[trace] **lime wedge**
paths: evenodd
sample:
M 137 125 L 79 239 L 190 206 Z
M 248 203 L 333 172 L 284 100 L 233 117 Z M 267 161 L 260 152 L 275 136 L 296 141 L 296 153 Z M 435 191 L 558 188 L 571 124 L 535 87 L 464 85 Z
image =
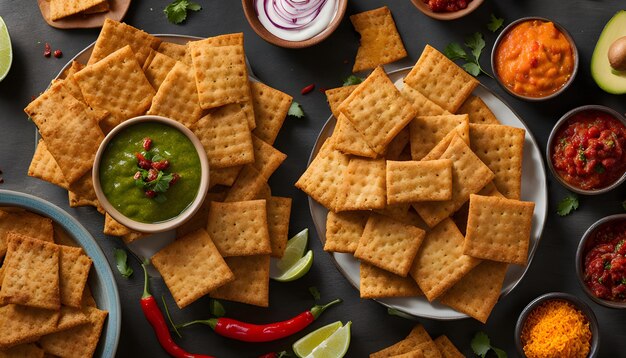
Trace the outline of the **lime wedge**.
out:
M 281 271 L 279 270 L 275 272 L 275 275 L 269 276 L 274 280 L 282 282 L 286 282 L 293 281 L 305 275 L 310 269 L 312 265 L 313 261 L 313 251 L 309 250 L 306 255 L 302 257 L 297 261 L 290 267 L 285 271 Z
M 346 354 L 350 344 L 350 332 L 351 322 L 349 321 L 346 325 L 332 333 L 328 338 L 323 341 L 308 354 L 305 358 L 327 358 L 331 357 L 336 358 L 341 358 Z
M 8 31 L 7 27 L 1 16 L 0 19 L 0 82 L 5 78 L 9 71 L 12 63 L 12 57 L 13 57 L 10 37 Z
M 288 240 L 284 254 L 282 258 L 278 261 L 277 261 L 276 265 L 279 270 L 284 272 L 294 265 L 296 262 L 302 258 L 306 249 L 308 240 L 308 229 L 304 229 L 293 237 Z
M 341 320 L 322 327 L 308 334 L 297 341 L 292 346 L 293 350 L 297 357 L 304 357 L 308 355 L 319 345 L 336 331 L 343 326 Z

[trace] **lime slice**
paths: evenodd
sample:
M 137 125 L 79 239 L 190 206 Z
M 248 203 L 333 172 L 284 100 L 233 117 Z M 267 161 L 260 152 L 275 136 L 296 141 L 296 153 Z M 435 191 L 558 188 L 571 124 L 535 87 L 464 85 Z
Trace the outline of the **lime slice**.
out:
M 287 271 L 290 267 L 294 266 L 296 262 L 302 258 L 306 249 L 308 240 L 308 229 L 304 229 L 293 237 L 288 240 L 284 254 L 282 258 L 276 262 L 276 267 L 281 271 Z
M 1 16 L 0 19 L 0 82 L 5 78 L 9 71 L 12 63 L 12 57 L 13 57 L 10 37 L 8 31 L 7 27 Z
M 305 358 L 341 358 L 346 354 L 350 344 L 350 330 L 351 322 L 349 321 L 346 325 L 336 331 L 311 351 Z
M 309 250 L 306 255 L 302 257 L 297 261 L 290 267 L 285 271 L 275 271 L 275 274 L 270 277 L 276 281 L 285 282 L 293 281 L 305 275 L 310 269 L 312 265 L 313 261 L 313 251 Z
M 343 326 L 341 320 L 322 327 L 308 334 L 297 341 L 292 346 L 293 350 L 297 357 L 304 357 L 308 355 L 319 345 L 336 331 Z

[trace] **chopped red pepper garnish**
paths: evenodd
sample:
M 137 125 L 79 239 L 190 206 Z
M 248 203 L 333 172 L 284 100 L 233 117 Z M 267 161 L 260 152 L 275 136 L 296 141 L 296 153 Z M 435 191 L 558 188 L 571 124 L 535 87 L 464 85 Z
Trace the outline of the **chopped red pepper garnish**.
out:
M 61 58 L 62 56 L 63 55 L 61 50 L 58 49 L 54 51 L 54 57 L 57 58 Z
M 147 137 L 143 139 L 143 147 L 145 151 L 149 151 L 151 149 L 152 141 L 150 138 Z
M 152 162 L 152 168 L 161 171 L 166 170 L 169 166 L 169 161 L 167 160 L 160 160 L 162 161 Z
M 45 56 L 43 57 L 50 57 L 51 55 L 51 48 L 49 44 L 50 43 L 45 43 L 43 55 Z
M 310 93 L 315 88 L 315 84 L 311 84 L 305 87 L 301 90 L 301 94 L 304 95 Z

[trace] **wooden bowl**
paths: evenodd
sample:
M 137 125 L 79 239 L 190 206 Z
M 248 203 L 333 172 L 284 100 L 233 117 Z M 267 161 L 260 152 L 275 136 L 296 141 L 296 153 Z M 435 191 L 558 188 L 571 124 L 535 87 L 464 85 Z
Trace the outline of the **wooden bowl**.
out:
M 452 12 L 433 12 L 426 3 L 422 0 L 411 0 L 414 5 L 423 13 L 428 16 L 440 20 L 452 20 L 460 18 L 465 16 L 472 12 L 482 4 L 484 0 L 474 0 L 470 2 L 466 8 L 458 11 Z
M 255 0 L 242 0 L 242 5 L 244 12 L 246 18 L 253 30 L 264 40 L 274 45 L 286 48 L 303 48 L 312 46 L 324 40 L 332 34 L 339 25 L 345 14 L 348 0 L 337 0 L 337 10 L 333 18 L 326 29 L 313 37 L 302 41 L 291 41 L 280 38 L 269 32 L 259 20 L 254 4 Z
M 51 20 L 49 16 L 50 7 L 49 0 L 38 0 L 38 5 L 44 19 L 50 26 L 61 29 L 92 28 L 97 28 L 102 27 L 106 18 L 110 18 L 116 21 L 122 21 L 128 10 L 131 2 L 131 0 L 109 0 L 110 11 L 86 15 L 78 14 L 54 21 Z

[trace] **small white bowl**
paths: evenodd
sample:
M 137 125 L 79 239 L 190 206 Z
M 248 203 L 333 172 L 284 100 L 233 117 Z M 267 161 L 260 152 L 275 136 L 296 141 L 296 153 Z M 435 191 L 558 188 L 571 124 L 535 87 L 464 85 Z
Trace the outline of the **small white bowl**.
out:
M 208 158 L 202 144 L 192 131 L 182 124 L 174 120 L 159 116 L 149 115 L 145 115 L 126 120 L 117 126 L 109 133 L 106 136 L 100 145 L 96 154 L 92 171 L 93 183 L 94 189 L 97 197 L 104 210 L 117 221 L 130 229 L 144 233 L 157 233 L 171 230 L 181 225 L 189 219 L 198 211 L 204 200 L 209 186 L 209 167 Z M 154 223 L 146 223 L 137 221 L 129 218 L 115 209 L 104 194 L 100 182 L 100 162 L 103 154 L 110 141 L 120 132 L 127 128 L 136 124 L 146 122 L 154 122 L 164 124 L 173 127 L 182 133 L 191 141 L 195 148 L 199 157 L 201 166 L 201 177 L 197 195 L 194 200 L 185 210 L 175 217 L 165 221 Z

